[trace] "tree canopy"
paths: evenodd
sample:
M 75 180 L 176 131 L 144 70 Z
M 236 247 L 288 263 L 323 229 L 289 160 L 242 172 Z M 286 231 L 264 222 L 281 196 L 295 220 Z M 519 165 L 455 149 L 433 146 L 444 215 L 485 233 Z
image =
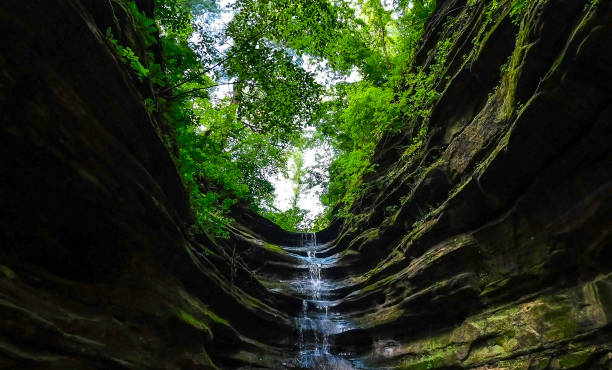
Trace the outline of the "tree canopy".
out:
M 178 165 L 189 192 L 198 227 L 212 236 L 225 236 L 224 225 L 231 221 L 229 211 L 236 202 L 248 203 L 257 211 L 290 230 L 325 226 L 332 217 L 346 217 L 351 205 L 364 191 L 362 176 L 373 169 L 370 160 L 378 141 L 387 133 L 405 129 L 410 123 L 427 114 L 426 106 L 435 96 L 431 73 L 413 68 L 412 61 L 425 21 L 435 6 L 435 0 L 400 0 L 388 5 L 384 0 L 237 0 L 224 9 L 214 0 L 156 0 L 154 19 L 149 19 L 131 3 L 134 15 L 144 34 L 159 33 L 163 61 L 143 63 L 115 41 L 116 48 L 125 52 L 132 65 L 141 64 L 140 77 L 149 77 L 156 87 L 156 96 L 146 102 L 149 109 L 165 118 L 174 131 L 167 138 L 169 146 L 174 148 Z M 298 199 L 301 193 L 315 186 L 322 187 L 321 200 L 328 210 L 316 220 L 305 221 L 305 211 L 299 208 Z M 278 174 L 293 180 L 293 196 L 288 210 L 280 211 L 274 207 L 274 188 L 270 179 Z M 323 145 L 333 153 L 330 168 L 316 171 L 306 168 L 302 156 L 303 150 Z M 414 142 L 416 146 L 425 128 L 417 128 Z M 348 74 L 360 76 L 347 81 Z M 307 128 L 316 133 L 306 135 Z

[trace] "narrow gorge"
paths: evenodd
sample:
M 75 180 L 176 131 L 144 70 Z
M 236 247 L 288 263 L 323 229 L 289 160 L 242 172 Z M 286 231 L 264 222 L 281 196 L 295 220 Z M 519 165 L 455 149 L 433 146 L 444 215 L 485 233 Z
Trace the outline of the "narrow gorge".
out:
M 350 216 L 333 217 L 328 227 L 313 233 L 287 232 L 240 201 L 232 205 L 225 239 L 193 228 L 198 219 L 190 206 L 190 193 L 175 161 L 179 153 L 168 116 L 148 107 L 160 94 L 149 77 L 140 78 L 118 55 L 109 34 L 144 60 L 148 49 L 123 0 L 0 0 L 1 51 L 0 56 L 0 145 L 2 162 L 0 240 L 0 369 L 612 369 L 612 0 L 438 0 L 427 19 L 414 58 L 415 71 L 434 71 L 437 95 L 423 120 L 383 134 L 373 150 L 372 170 L 363 172 L 363 190 L 347 209 Z M 138 9 L 153 15 L 155 1 L 137 0 Z M 154 58 L 162 54 L 160 42 L 149 47 Z M 444 50 L 444 63 L 439 61 L 437 50 Z

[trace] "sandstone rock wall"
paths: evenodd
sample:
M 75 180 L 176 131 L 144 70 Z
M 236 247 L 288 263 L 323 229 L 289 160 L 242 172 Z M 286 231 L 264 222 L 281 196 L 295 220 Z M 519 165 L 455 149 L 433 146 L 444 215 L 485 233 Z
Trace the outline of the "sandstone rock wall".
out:
M 403 151 L 410 143 L 412 131 L 384 139 L 377 150 L 378 169 L 368 180 L 375 190 L 352 208 L 356 216 L 346 222 L 330 252 L 343 252 L 346 261 L 335 274 L 345 280 L 345 299 L 339 307 L 361 328 L 336 337 L 337 348 L 350 349 L 372 367 L 431 368 L 609 368 L 611 355 L 610 296 L 612 291 L 611 206 L 612 91 L 610 87 L 612 54 L 608 45 L 612 45 L 612 3 L 608 1 L 525 1 L 522 18 L 512 14 L 516 1 L 440 1 L 426 31 L 424 45 L 416 59 L 423 67 L 432 62 L 432 47 L 447 39 L 452 43 L 445 68 L 440 97 L 426 123 L 430 131 L 419 154 L 408 158 Z

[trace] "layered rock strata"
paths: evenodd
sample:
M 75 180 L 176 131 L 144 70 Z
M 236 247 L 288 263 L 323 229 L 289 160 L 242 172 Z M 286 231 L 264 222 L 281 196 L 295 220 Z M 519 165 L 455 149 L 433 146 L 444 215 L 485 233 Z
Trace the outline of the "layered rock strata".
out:
M 331 337 L 331 350 L 362 366 L 374 368 L 480 368 L 539 369 L 610 368 L 612 359 L 611 147 L 612 93 L 612 3 L 608 1 L 542 0 L 526 1 L 517 16 L 517 1 L 478 1 L 440 0 L 427 26 L 416 64 L 426 69 L 434 63 L 436 46 L 449 45 L 438 88 L 440 95 L 426 122 L 406 122 L 406 131 L 383 139 L 375 155 L 376 170 L 366 180 L 372 190 L 352 206 L 353 216 L 316 235 L 327 245 L 317 256 L 336 255 L 338 262 L 321 272 L 339 287 L 329 294 L 352 329 Z M 230 239 L 214 241 L 192 232 L 187 195 L 163 138 L 170 131 L 162 117 L 147 111 L 143 100 L 153 95 L 149 81 L 140 81 L 117 58 L 103 34 L 109 26 L 120 41 L 142 54 L 144 46 L 130 21 L 123 0 L 0 1 L 0 26 L 5 40 L 0 58 L 0 147 L 2 151 L 0 281 L 0 368 L 280 368 L 292 366 L 297 340 L 296 319 L 300 314 L 302 301 L 282 283 L 305 273 L 298 260 L 280 247 L 300 244 L 302 235 L 287 233 L 244 208 L 236 208 Z M 425 124 L 428 132 L 421 147 L 408 153 L 415 133 Z M 154 2 L 142 0 L 138 7 L 151 13 Z
M 377 150 L 377 171 L 366 180 L 375 189 L 351 210 L 357 215 L 345 224 L 329 253 L 343 253 L 345 262 L 334 275 L 344 277 L 343 300 L 338 307 L 360 328 L 337 336 L 338 351 L 351 349 L 371 367 L 428 368 L 610 368 L 611 362 L 612 225 L 611 206 L 612 91 L 609 85 L 612 40 L 612 6 L 611 2 L 553 1 L 526 1 L 520 17 L 515 14 L 517 1 L 471 2 L 441 0 L 427 27 L 424 45 L 416 59 L 425 69 L 433 60 L 432 48 L 448 40 L 451 44 L 439 88 L 441 95 L 425 123 L 430 130 L 418 155 L 407 156 L 403 149 L 411 144 L 413 130 L 384 139 Z

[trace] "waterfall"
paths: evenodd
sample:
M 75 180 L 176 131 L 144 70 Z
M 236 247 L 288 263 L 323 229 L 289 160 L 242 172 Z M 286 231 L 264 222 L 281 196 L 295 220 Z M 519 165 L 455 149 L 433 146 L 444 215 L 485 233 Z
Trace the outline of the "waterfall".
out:
M 336 283 L 325 277 L 325 270 L 334 266 L 337 261 L 336 257 L 318 257 L 317 252 L 323 247 L 317 244 L 316 234 L 303 234 L 299 251 L 306 254 L 300 257 L 307 270 L 305 274 L 294 282 L 295 290 L 302 299 L 302 309 L 301 316 L 297 318 L 297 326 L 299 335 L 298 342 L 299 351 L 296 360 L 296 366 L 309 369 L 354 369 L 349 361 L 333 354 L 330 349 L 330 335 L 339 333 L 348 329 L 347 323 L 337 314 L 333 312 L 334 302 L 332 298 L 333 289 L 339 288 Z

